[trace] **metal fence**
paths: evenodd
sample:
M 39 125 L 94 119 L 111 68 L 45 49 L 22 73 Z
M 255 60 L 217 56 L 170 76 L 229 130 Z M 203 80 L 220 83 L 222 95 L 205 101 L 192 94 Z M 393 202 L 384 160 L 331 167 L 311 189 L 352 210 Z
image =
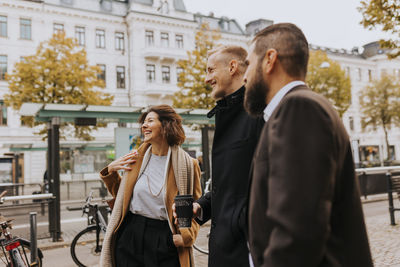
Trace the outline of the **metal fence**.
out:
M 394 175 L 400 174 L 400 166 L 389 166 L 385 167 L 360 168 L 356 169 L 356 173 L 359 180 L 361 195 L 366 198 L 370 195 L 378 194 L 387 193 L 387 184 L 386 173 L 390 173 Z
M 103 198 L 107 196 L 108 192 L 103 183 L 100 179 L 86 179 L 84 180 L 75 180 L 61 181 L 60 186 L 61 201 L 70 200 L 84 200 L 88 195 L 90 191 L 94 191 L 94 197 L 98 197 Z
M 94 197 L 103 198 L 107 196 L 107 190 L 104 186 L 103 182 L 99 179 L 82 179 L 78 180 L 68 180 L 60 182 L 60 187 L 61 201 L 72 200 L 84 200 L 90 191 L 94 190 Z M 42 183 L 25 183 L 27 184 L 19 183 L 15 184 L 11 183 L 0 183 L 0 192 L 7 190 L 7 196 L 29 195 L 43 193 L 49 193 L 45 191 L 45 185 Z

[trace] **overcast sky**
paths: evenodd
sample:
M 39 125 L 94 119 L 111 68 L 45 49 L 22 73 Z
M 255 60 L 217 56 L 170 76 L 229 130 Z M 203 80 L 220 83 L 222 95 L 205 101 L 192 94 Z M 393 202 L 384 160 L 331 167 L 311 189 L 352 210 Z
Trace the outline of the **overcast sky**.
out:
M 355 46 L 360 46 L 389 36 L 379 31 L 370 31 L 362 27 L 359 23 L 363 17 L 357 9 L 360 5 L 360 0 L 256 0 L 184 0 L 187 10 L 194 13 L 198 12 L 207 15 L 212 11 L 216 17 L 225 16 L 236 20 L 244 30 L 245 24 L 250 21 L 262 18 L 272 20 L 276 23 L 281 22 L 292 22 L 299 26 L 303 31 L 308 39 L 309 43 L 313 44 L 335 48 L 343 48 L 350 49 Z

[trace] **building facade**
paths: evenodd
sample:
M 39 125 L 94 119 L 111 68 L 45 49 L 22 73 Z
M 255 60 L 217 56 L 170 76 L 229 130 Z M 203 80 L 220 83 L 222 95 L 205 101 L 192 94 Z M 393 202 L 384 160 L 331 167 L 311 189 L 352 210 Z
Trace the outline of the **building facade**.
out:
M 39 43 L 49 39 L 55 32 L 64 31 L 68 37 L 75 37 L 80 45 L 86 49 L 89 63 L 100 66 L 103 71 L 102 76 L 106 84 L 105 92 L 114 95 L 114 106 L 146 106 L 164 103 L 171 104 L 173 95 L 178 89 L 177 78 L 180 71 L 177 62 L 186 58 L 187 52 L 195 48 L 195 34 L 201 24 L 207 21 L 212 29 L 219 29 L 222 37 L 218 43 L 240 45 L 246 48 L 252 35 L 274 22 L 263 19 L 249 22 L 244 31 L 234 19 L 187 12 L 183 0 L 8 0 L 0 0 L 0 154 L 12 152 L 19 153 L 23 167 L 21 171 L 24 182 L 41 182 L 46 166 L 45 143 L 40 136 L 34 134 L 35 129 L 28 128 L 20 124 L 18 112 L 4 105 L 3 99 L 9 88 L 4 78 L 4 72 L 11 72 L 15 63 L 20 61 L 25 56 L 34 54 Z M 383 157 L 383 133 L 362 131 L 361 126 L 357 94 L 369 81 L 371 77 L 377 77 L 384 71 L 400 71 L 399 61 L 389 61 L 383 53 L 373 52 L 366 54 L 311 46 L 311 49 L 319 49 L 326 50 L 329 56 L 348 70 L 352 81 L 352 105 L 343 118 L 354 144 L 360 147 L 359 161 L 368 160 L 379 162 Z M 62 179 L 98 177 L 96 173 L 112 155 L 109 147 L 114 141 L 114 128 L 119 125 L 111 124 L 106 128 L 94 133 L 95 141 L 89 143 L 71 139 L 62 142 L 61 163 Z M 393 128 L 389 136 L 395 160 L 400 158 L 400 137 Z M 188 142 L 199 142 L 199 134 L 188 131 Z M 368 154 L 371 149 L 376 153 L 372 158 Z M 97 149 L 81 149 L 89 146 Z
M 355 47 L 350 51 L 311 45 L 310 49 L 324 51 L 332 59 L 338 62 L 350 77 L 352 86 L 351 91 L 351 104 L 349 108 L 343 116 L 343 122 L 350 136 L 352 143 L 355 161 L 357 165 L 364 166 L 379 166 L 383 164 L 386 159 L 387 152 L 385 142 L 385 136 L 382 127 L 368 127 L 364 129 L 362 126 L 362 115 L 359 101 L 360 93 L 374 80 L 380 79 L 382 75 L 388 74 L 400 79 L 400 59 L 389 60 L 387 56 L 387 51 L 380 48 L 379 42 L 373 42 L 363 46 L 361 49 Z M 389 142 L 390 160 L 395 162 L 400 160 L 400 132 L 398 127 L 393 126 L 389 131 L 388 136 Z

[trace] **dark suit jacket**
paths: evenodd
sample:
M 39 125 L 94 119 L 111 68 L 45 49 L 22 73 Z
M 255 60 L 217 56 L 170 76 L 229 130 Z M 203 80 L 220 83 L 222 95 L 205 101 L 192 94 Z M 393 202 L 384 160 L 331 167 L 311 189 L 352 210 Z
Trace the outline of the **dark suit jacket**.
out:
M 351 267 L 366 267 L 373 266 L 365 227 L 358 186 L 355 176 L 352 154 L 349 139 L 340 118 L 327 100 L 304 86 L 298 86 L 288 93 L 273 112 L 269 120 L 264 126 L 253 160 L 253 171 L 248 215 L 249 223 L 249 245 L 255 266 L 280 267 L 346 266 Z

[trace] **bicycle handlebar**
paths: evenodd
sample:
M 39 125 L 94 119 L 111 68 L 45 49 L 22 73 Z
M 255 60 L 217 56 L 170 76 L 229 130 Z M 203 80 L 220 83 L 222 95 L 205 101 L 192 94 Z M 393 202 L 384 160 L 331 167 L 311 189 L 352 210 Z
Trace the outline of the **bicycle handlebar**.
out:
M 0 198 L 4 197 L 6 195 L 7 191 L 8 190 L 5 190 L 0 194 Z
M 93 190 L 91 190 L 88 197 L 87 197 L 86 201 L 86 205 L 90 204 L 93 197 Z
M 82 210 L 82 207 L 71 207 L 67 206 L 66 208 L 69 212 L 70 211 Z

